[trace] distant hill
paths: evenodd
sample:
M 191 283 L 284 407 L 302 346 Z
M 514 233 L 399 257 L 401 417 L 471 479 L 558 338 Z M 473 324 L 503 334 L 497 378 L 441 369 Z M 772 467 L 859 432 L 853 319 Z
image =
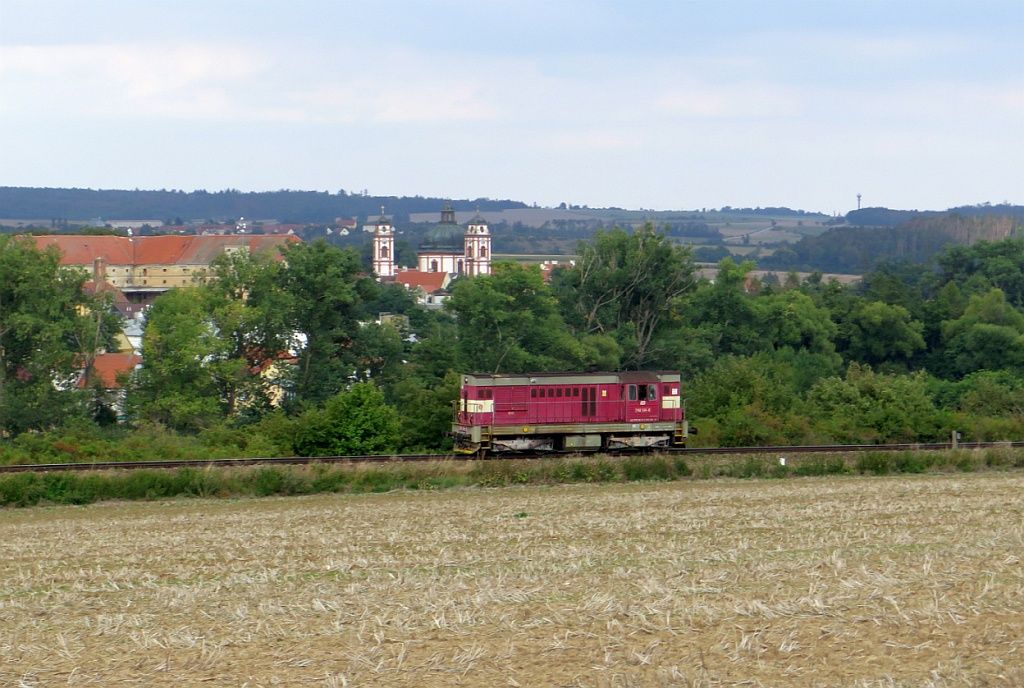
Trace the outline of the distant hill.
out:
M 149 219 L 219 220 L 245 218 L 274 218 L 283 222 L 306 223 L 330 223 L 337 217 L 377 217 L 383 204 L 388 215 L 399 221 L 407 221 L 410 213 L 438 212 L 449 199 L 421 197 L 367 196 L 354 194 L 285 190 L 266 192 L 243 192 L 236 190 L 209 192 L 202 190 L 189 192 L 170 190 L 107 190 L 17 187 L 0 187 L 0 219 L 105 220 Z M 449 201 L 458 209 L 487 211 L 528 207 L 523 202 L 509 200 L 469 199 Z
M 948 245 L 958 244 L 967 245 L 982 241 L 996 241 L 1024 234 L 1024 206 L 994 206 L 985 213 L 964 214 L 961 209 L 945 213 L 916 213 L 896 226 L 835 227 L 818 236 L 805 237 L 791 246 L 781 247 L 772 254 L 759 260 L 760 267 L 776 269 L 819 270 L 827 272 L 864 273 L 883 260 L 904 260 L 912 262 L 926 262 Z M 1006 209 L 1014 211 L 1005 214 L 996 212 Z
M 865 208 L 848 212 L 845 217 L 848 224 L 860 227 L 895 227 L 914 218 L 941 216 L 948 213 L 953 213 L 966 217 L 997 216 L 1013 217 L 1024 222 L 1024 206 L 1005 204 L 994 205 L 986 203 L 977 205 L 955 207 L 945 211 L 896 210 L 882 207 Z

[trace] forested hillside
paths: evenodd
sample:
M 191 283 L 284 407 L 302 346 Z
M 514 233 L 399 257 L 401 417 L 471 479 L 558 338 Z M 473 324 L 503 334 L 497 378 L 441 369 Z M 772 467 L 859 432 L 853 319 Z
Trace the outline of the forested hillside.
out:
M 189 192 L 170 190 L 109 190 L 45 188 L 0 187 L 0 218 L 47 220 L 52 219 L 147 219 L 222 220 L 230 218 L 273 218 L 284 222 L 307 223 L 330 223 L 337 217 L 357 217 L 378 216 L 382 205 L 395 220 L 405 221 L 412 212 L 437 212 L 447 200 L 438 198 L 379 196 L 351 194 L 342 190 L 335 193 L 286 190 L 266 192 L 244 192 L 233 190 L 210 192 L 203 190 Z M 482 210 L 526 207 L 524 203 L 508 200 L 475 199 L 451 201 L 457 209 L 470 210 L 478 207 Z
M 939 211 L 895 210 L 882 207 L 873 207 L 851 211 L 845 215 L 846 222 L 851 225 L 863 227 L 871 226 L 876 227 L 894 227 L 915 218 L 940 215 L 945 213 Z M 991 216 L 999 216 L 1012 217 L 1024 223 L 1024 206 L 1005 204 L 992 204 L 987 203 L 982 204 L 950 208 L 946 213 L 953 213 L 964 217 Z
M 981 241 L 996 241 L 1021 235 L 1024 230 L 1024 215 L 1017 213 L 1011 214 L 977 213 L 966 215 L 958 211 L 940 214 L 931 213 L 914 215 L 895 226 L 835 227 L 818 236 L 808 236 L 791 245 L 780 247 L 772 254 L 759 259 L 759 266 L 766 268 L 805 270 L 820 270 L 826 272 L 861 274 L 870 270 L 881 261 L 897 260 L 919 263 L 928 262 L 944 248 L 951 245 L 968 245 Z

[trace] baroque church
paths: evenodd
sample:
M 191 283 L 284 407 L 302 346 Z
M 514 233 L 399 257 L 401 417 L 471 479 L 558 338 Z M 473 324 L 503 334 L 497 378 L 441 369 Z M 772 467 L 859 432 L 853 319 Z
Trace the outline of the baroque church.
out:
M 491 274 L 491 238 L 487 222 L 478 212 L 464 228 L 455 221 L 455 212 L 449 204 L 442 210 L 440 222 L 428 231 L 417 252 L 417 273 L 445 273 L 453 277 Z M 394 260 L 394 228 L 381 210 L 383 215 L 377 220 L 373 240 L 373 270 L 379 280 L 392 280 L 398 275 Z

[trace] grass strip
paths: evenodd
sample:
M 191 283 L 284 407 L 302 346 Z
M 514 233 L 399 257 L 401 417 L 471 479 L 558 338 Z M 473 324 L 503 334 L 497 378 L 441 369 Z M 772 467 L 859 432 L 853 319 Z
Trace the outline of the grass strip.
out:
M 396 490 L 434 490 L 468 486 L 491 487 L 522 485 L 711 479 L 725 477 L 745 479 L 859 474 L 876 475 L 992 470 L 1024 468 L 1024 450 L 998 449 L 938 452 L 868 452 L 856 455 L 800 455 L 789 457 L 708 455 L 644 455 L 622 458 L 592 457 L 513 461 L 456 462 L 448 461 L 409 464 L 363 465 L 316 464 L 300 466 L 182 468 L 174 470 L 110 470 L 91 472 L 23 473 L 0 475 L 0 507 L 25 507 L 43 504 L 86 504 L 106 500 L 152 500 L 183 497 L 249 497 L 305 494 L 386 492 Z

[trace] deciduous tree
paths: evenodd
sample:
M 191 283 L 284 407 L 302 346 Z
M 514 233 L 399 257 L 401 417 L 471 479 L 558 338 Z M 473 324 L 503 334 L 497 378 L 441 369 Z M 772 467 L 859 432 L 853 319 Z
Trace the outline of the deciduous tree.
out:
M 62 267 L 56 250 L 38 251 L 30 239 L 20 236 L 0 235 L 0 433 L 15 434 L 24 430 L 46 428 L 60 423 L 70 414 L 82 412 L 81 400 L 73 388 L 77 370 L 94 353 L 93 349 L 106 337 L 101 303 L 86 296 L 82 290 L 86 277 L 85 272 Z
M 678 315 L 673 307 L 677 299 L 695 286 L 694 267 L 689 249 L 674 243 L 649 224 L 633 233 L 618 229 L 597 233 L 592 241 L 579 245 L 580 255 L 574 267 L 560 272 L 556 288 L 567 320 L 580 334 L 601 334 L 614 336 L 623 348 L 625 367 L 642 368 L 657 355 L 653 348 L 659 333 Z

